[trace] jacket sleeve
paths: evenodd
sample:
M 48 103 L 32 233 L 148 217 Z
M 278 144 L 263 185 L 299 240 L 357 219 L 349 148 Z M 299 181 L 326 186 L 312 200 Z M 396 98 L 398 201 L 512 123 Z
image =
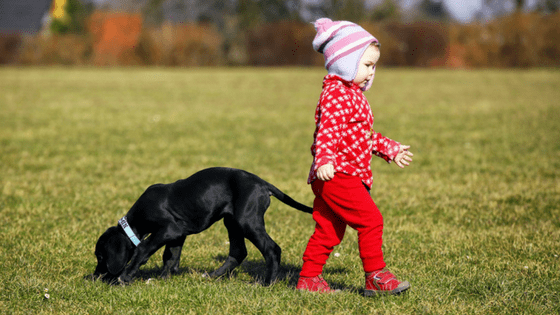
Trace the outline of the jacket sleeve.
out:
M 342 133 L 346 128 L 351 115 L 350 103 L 352 102 L 351 96 L 343 90 L 338 88 L 324 93 L 321 98 L 316 116 L 317 129 L 316 132 L 315 149 L 314 172 L 321 166 L 330 163 L 336 168 L 336 156 L 339 144 L 342 137 Z
M 373 150 L 373 154 L 377 156 L 382 158 L 389 163 L 395 158 L 399 151 L 400 143 L 383 136 L 379 133 L 373 131 L 372 136 Z

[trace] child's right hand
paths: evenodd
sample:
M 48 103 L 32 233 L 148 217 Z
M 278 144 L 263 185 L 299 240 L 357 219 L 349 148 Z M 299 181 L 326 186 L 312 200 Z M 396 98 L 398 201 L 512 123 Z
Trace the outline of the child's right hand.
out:
M 317 169 L 317 176 L 320 180 L 324 181 L 328 181 L 334 178 L 334 166 L 331 164 L 327 164 L 323 165 Z

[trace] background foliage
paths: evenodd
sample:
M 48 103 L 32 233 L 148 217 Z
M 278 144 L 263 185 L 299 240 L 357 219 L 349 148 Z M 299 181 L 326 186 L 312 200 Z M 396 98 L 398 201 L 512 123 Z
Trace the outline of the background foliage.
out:
M 404 11 L 399 1 L 385 0 L 369 6 L 362 0 L 343 1 L 253 0 L 223 1 L 180 0 L 126 0 L 107 2 L 100 6 L 84 0 L 68 0 L 66 4 L 68 15 L 63 19 L 54 19 L 39 35 L 0 34 L 0 64 L 81 65 L 117 66 L 122 65 L 190 66 L 257 65 L 322 65 L 322 57 L 310 47 L 316 31 L 309 22 L 318 17 L 350 20 L 361 24 L 382 42 L 383 54 L 380 63 L 388 66 L 465 68 L 512 67 L 558 67 L 560 52 L 560 1 L 537 1 L 537 5 L 528 11 L 525 1 L 488 0 L 484 2 L 485 14 L 481 11 L 471 24 L 462 24 L 453 20 L 442 1 L 421 0 L 412 9 Z M 508 4 L 516 9 L 507 11 Z

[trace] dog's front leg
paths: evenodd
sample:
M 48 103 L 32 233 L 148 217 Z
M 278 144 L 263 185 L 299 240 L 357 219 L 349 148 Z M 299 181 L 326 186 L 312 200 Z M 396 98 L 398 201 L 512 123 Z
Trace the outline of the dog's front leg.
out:
M 165 239 L 161 236 L 156 235 L 152 234 L 138 245 L 129 263 L 121 274 L 118 278 L 118 281 L 123 284 L 131 282 L 140 267 L 148 261 L 149 257 L 165 244 Z M 159 235 L 164 234 L 160 233 Z
M 163 269 L 161 275 L 162 278 L 168 278 L 171 273 L 177 273 L 179 269 L 180 258 L 182 249 L 186 236 L 185 236 L 175 241 L 167 244 L 164 251 L 163 256 L 163 265 L 164 263 Z

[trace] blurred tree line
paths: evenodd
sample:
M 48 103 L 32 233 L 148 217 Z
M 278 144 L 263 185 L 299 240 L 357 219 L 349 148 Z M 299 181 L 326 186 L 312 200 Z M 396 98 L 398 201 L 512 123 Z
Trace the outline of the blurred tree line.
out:
M 322 56 L 312 50 L 311 43 L 316 31 L 310 22 L 321 17 L 358 22 L 382 42 L 382 64 L 393 66 L 500 67 L 560 66 L 560 0 L 537 0 L 529 10 L 527 0 L 484 0 L 483 7 L 475 16 L 474 22 L 463 24 L 455 21 L 442 0 L 417 0 L 411 8 L 404 10 L 402 0 L 121 0 L 66 0 L 67 16 L 64 20 L 52 20 L 42 33 L 34 36 L 18 36 L 17 43 L 18 49 L 11 49 L 11 57 L 5 52 L 6 35 L 0 38 L 0 63 L 39 64 L 200 66 L 223 65 L 323 65 Z M 9 42 L 13 47 L 14 41 L 12 34 Z

